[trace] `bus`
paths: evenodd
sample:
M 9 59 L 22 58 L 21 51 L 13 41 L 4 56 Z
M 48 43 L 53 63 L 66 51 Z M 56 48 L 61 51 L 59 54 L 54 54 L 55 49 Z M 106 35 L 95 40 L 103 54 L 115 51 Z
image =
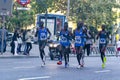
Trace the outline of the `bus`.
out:
M 37 17 L 37 21 L 36 26 L 38 27 L 40 21 L 43 21 L 44 22 L 44 26 L 48 28 L 50 31 L 52 35 L 52 36 L 56 35 L 56 33 L 60 31 L 63 27 L 64 26 L 64 22 L 68 21 L 66 20 L 66 16 L 64 15 L 48 14 L 38 14 Z M 45 26 L 45 21 L 47 17 L 47 26 Z

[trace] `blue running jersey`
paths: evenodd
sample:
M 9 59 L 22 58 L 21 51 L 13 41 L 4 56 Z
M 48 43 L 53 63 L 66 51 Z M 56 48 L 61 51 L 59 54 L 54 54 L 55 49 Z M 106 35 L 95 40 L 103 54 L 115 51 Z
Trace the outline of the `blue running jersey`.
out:
M 107 42 L 107 33 L 103 31 L 100 32 L 100 36 L 99 43 L 102 44 L 106 44 Z
M 47 40 L 47 29 L 45 28 L 41 29 L 39 29 L 38 36 L 38 40 Z
M 75 45 L 76 47 L 81 46 L 83 47 L 85 43 L 85 38 L 83 38 L 84 36 L 82 28 L 80 31 L 76 30 L 75 31 L 74 35 L 75 33 Z
M 69 39 L 66 37 L 64 37 L 69 35 L 69 31 L 62 31 L 60 32 L 60 43 L 62 46 L 69 46 L 70 45 L 70 42 Z M 64 35 L 65 35 L 65 36 Z

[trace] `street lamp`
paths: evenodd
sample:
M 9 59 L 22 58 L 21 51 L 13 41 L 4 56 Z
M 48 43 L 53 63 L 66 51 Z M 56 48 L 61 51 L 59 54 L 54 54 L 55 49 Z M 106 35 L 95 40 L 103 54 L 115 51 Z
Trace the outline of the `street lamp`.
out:
M 67 20 L 69 18 L 70 8 L 70 0 L 68 0 L 67 3 Z
M 47 0 L 46 0 L 45 9 L 46 9 L 45 14 L 45 27 L 47 27 L 47 16 L 48 12 L 47 9 Z
M 14 1 L 14 6 L 13 4 L 14 8 L 15 12 L 16 11 L 15 15 L 17 19 L 17 22 L 15 23 L 17 28 L 19 23 L 18 18 L 19 18 L 18 13 L 17 6 L 15 2 Z

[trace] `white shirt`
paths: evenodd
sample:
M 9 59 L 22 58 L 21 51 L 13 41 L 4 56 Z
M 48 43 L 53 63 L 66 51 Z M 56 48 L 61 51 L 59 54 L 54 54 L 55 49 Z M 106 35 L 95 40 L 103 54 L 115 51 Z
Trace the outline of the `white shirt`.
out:
M 116 44 L 117 48 L 120 48 L 120 41 L 117 41 Z
M 88 39 L 87 38 L 86 44 L 92 44 L 92 39 Z M 92 37 L 89 32 L 89 30 L 87 30 L 87 36 L 90 38 Z
M 27 32 L 26 37 L 25 35 L 26 39 L 26 42 L 30 42 L 31 44 L 31 40 L 32 36 L 31 32 Z

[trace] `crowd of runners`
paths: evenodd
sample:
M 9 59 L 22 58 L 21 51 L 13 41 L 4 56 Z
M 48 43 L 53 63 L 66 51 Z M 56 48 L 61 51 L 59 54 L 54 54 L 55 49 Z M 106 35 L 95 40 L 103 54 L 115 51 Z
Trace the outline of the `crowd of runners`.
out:
M 56 63 L 59 65 L 63 64 L 63 59 L 64 61 L 64 65 L 66 69 L 69 65 L 69 51 L 71 43 L 71 41 L 74 41 L 74 44 L 76 52 L 76 56 L 78 63 L 77 69 L 78 68 L 84 67 L 84 61 L 85 49 L 87 49 L 87 56 L 89 56 L 90 52 L 90 45 L 92 44 L 92 40 L 93 36 L 92 34 L 87 27 L 88 26 L 83 23 L 84 22 L 79 22 L 77 23 L 77 27 L 73 32 L 73 33 L 68 30 L 68 24 L 66 21 L 64 24 L 64 28 L 62 29 L 61 30 L 59 35 L 60 39 L 59 41 L 61 46 L 60 54 L 60 58 L 58 62 Z M 45 54 L 44 49 L 46 45 L 48 39 L 50 39 L 51 35 L 51 34 L 48 28 L 44 27 L 44 22 L 41 21 L 39 25 L 39 27 L 36 32 L 36 37 L 38 37 L 39 47 L 40 55 L 42 62 L 42 66 L 45 66 Z M 105 52 L 109 39 L 109 35 L 105 28 L 106 28 L 106 25 L 101 25 L 101 28 L 102 30 L 98 32 L 96 39 L 99 39 L 99 51 L 101 55 L 102 64 L 102 68 L 106 67 L 105 66 L 106 61 Z M 64 56 L 64 60 L 63 58 Z

